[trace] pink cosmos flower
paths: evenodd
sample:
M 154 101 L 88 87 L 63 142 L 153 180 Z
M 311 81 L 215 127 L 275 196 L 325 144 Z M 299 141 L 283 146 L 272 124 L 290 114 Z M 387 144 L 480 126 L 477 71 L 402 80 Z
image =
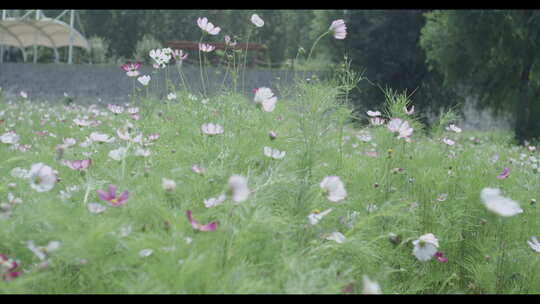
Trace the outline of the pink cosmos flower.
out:
M 10 280 L 15 278 L 19 276 L 20 272 L 13 271 L 18 267 L 18 263 L 13 260 L 2 254 L 0 254 L 0 276 L 5 280 Z
M 502 173 L 496 177 L 499 179 L 506 179 L 509 175 L 509 168 L 504 168 Z
M 212 52 L 215 48 L 215 46 L 209 44 L 201 43 L 199 45 L 199 50 L 203 51 L 204 52 L 208 52 L 206 53 Z
M 202 18 L 199 17 L 197 20 L 197 23 L 200 28 L 204 31 L 211 35 L 215 35 L 219 34 L 220 30 L 221 30 L 220 27 L 217 27 L 210 23 L 206 17 Z
M 141 62 L 135 62 L 133 63 L 129 61 L 127 63 L 122 65 L 121 68 L 126 72 L 127 76 L 132 77 L 136 77 L 140 75 L 140 74 L 139 70 L 142 64 Z
M 105 201 L 110 205 L 114 207 L 116 207 L 124 204 L 128 201 L 129 194 L 128 190 L 126 190 L 118 197 L 117 198 L 116 193 L 117 187 L 111 184 L 109 184 L 108 189 L 108 193 L 102 190 L 97 190 L 97 194 L 101 199 Z
M 370 123 L 375 126 L 382 125 L 385 123 L 385 119 L 379 117 L 375 117 L 370 119 Z
M 137 107 L 128 107 L 127 110 L 128 113 L 131 114 L 135 114 L 139 113 L 139 108 Z
M 347 29 L 345 23 L 346 22 L 342 19 L 338 19 L 338 20 L 333 21 L 329 29 L 329 31 L 331 31 L 335 39 L 345 39 L 347 33 L 346 30 Z
M 124 112 L 124 107 L 118 105 L 108 104 L 107 106 L 109 110 L 115 114 L 120 114 Z
M 235 40 L 234 43 L 229 35 L 225 35 L 224 40 L 225 40 L 225 44 L 230 47 L 233 47 L 237 45 L 237 43 Z
M 409 111 L 405 105 L 404 110 L 404 111 L 407 115 L 411 115 L 414 114 L 414 107 L 413 105 Z
M 181 50 L 175 49 L 172 53 L 173 58 L 178 62 L 180 62 L 188 58 L 188 54 L 183 52 L 183 50 Z
M 203 225 L 199 223 L 199 222 L 192 218 L 192 212 L 191 210 L 187 210 L 186 214 L 191 225 L 193 229 L 206 232 L 207 231 L 215 231 L 217 227 L 217 223 L 215 222 L 213 222 L 209 224 Z
M 73 160 L 75 161 L 65 160 L 63 161 L 64 165 L 65 165 L 74 170 L 84 170 L 88 168 L 91 163 L 91 159 L 87 159 L 83 160 Z

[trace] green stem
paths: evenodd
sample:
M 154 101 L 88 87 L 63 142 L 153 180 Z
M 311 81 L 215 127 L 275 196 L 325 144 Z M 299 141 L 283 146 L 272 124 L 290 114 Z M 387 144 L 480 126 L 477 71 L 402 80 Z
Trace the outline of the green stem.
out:
M 499 236 L 498 240 L 499 242 L 499 247 L 498 260 L 496 274 L 496 293 L 501 293 L 503 288 L 504 283 L 503 270 L 506 250 L 505 249 L 505 243 L 504 234 L 505 226 L 504 219 L 499 219 L 500 221 Z
M 318 37 L 312 46 L 312 47 L 309 54 L 307 59 L 306 62 L 307 63 L 308 63 L 311 57 L 313 51 L 315 47 L 321 38 L 322 38 L 329 33 L 331 32 L 329 31 L 326 32 L 322 34 L 322 35 Z
M 203 93 L 206 98 L 206 90 L 204 82 L 204 78 L 203 74 L 202 65 L 201 52 L 200 47 L 199 48 L 198 54 L 199 56 L 200 74 L 201 80 L 201 84 L 203 89 Z M 200 39 L 199 41 L 199 47 L 201 44 L 204 36 L 204 31 L 203 34 Z

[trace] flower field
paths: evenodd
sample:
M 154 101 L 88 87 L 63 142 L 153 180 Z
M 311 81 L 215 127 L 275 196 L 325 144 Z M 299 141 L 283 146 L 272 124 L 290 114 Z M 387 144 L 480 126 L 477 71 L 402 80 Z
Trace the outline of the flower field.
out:
M 355 113 L 347 100 L 350 87 L 346 76 L 327 81 L 298 79 L 296 89 L 278 96 L 263 83 L 248 97 L 229 90 L 218 96 L 197 95 L 185 89 L 173 89 L 166 100 L 157 100 L 143 93 L 129 105 L 88 106 L 40 103 L 39 97 L 24 95 L 12 100 L 0 99 L 0 293 L 133 293 L 218 294 L 287 293 L 430 294 L 540 293 L 540 226 L 537 217 L 537 205 L 540 158 L 535 145 L 516 146 L 510 134 L 499 132 L 483 133 L 459 129 L 459 118 L 450 111 L 441 113 L 438 122 L 428 128 L 420 123 L 422 109 L 415 109 L 407 95 L 386 90 L 386 105 L 363 113 Z M 342 21 L 331 24 L 337 39 L 344 39 L 346 34 Z M 212 35 L 220 32 L 213 24 L 201 19 L 200 27 Z M 137 65 L 131 63 L 124 68 L 129 77 L 138 78 Z M 252 22 L 258 27 L 265 24 L 257 15 Z M 152 78 L 144 78 L 141 82 L 145 87 Z M 159 59 L 156 68 L 168 62 Z

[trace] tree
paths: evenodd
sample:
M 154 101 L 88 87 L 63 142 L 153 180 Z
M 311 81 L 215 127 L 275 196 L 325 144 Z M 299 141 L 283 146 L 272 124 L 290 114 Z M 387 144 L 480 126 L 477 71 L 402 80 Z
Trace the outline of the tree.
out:
M 479 96 L 480 106 L 490 106 L 498 112 L 505 111 L 512 113 L 515 119 L 514 131 L 517 139 L 521 141 L 534 137 L 540 130 L 540 123 L 534 119 L 540 112 L 538 97 L 540 92 L 538 57 L 540 28 L 540 12 L 533 10 L 515 10 L 495 11 L 476 10 L 472 11 L 435 11 L 426 14 L 427 22 L 421 32 L 421 46 L 425 50 L 430 68 L 442 73 L 446 86 L 464 87 Z
M 442 106 L 455 105 L 460 101 L 451 91 L 443 88 L 441 76 L 428 70 L 423 50 L 419 47 L 420 31 L 425 23 L 424 10 L 351 10 L 346 12 L 346 19 L 348 35 L 346 39 L 346 45 L 353 67 L 365 70 L 365 75 L 371 83 L 366 82 L 355 95 L 358 107 L 363 107 L 363 110 L 380 108 L 384 101 L 383 89 L 387 87 L 399 92 L 407 92 L 411 97 L 416 108 L 425 111 L 429 109 L 435 110 Z

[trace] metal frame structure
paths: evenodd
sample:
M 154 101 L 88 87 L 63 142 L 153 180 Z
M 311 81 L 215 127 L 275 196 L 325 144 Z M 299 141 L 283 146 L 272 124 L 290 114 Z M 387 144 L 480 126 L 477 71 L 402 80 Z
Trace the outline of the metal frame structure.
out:
M 75 10 L 65 10 L 54 19 L 46 17 L 41 10 L 28 10 L 22 17 L 18 18 L 8 16 L 8 10 L 2 10 L 2 18 L 0 21 L 0 64 L 3 60 L 4 46 L 6 45 L 20 48 L 25 62 L 27 58 L 25 48 L 32 45 L 34 49 L 33 55 L 34 55 L 33 61 L 37 64 L 38 45 L 53 48 L 55 55 L 55 62 L 58 63 L 59 59 L 58 47 L 68 46 L 68 64 L 73 64 L 73 46 L 77 46 L 89 50 L 90 46 L 85 37 L 74 28 Z M 59 19 L 70 12 L 70 22 L 67 24 Z M 35 19 L 30 17 L 32 13 L 35 13 Z M 33 39 L 29 37 L 33 34 Z

